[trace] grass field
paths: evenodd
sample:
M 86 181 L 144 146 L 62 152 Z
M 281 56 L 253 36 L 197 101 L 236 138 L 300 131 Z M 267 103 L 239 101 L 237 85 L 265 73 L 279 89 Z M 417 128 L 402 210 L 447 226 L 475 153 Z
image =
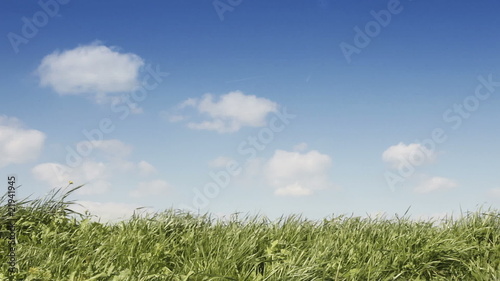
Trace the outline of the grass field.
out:
M 44 198 L 20 201 L 16 215 L 17 255 L 19 272 L 14 280 L 246 280 L 500 280 L 500 211 L 495 209 L 465 214 L 456 219 L 448 219 L 438 224 L 430 221 L 415 221 L 406 217 L 393 219 L 365 219 L 357 217 L 338 216 L 318 221 L 310 221 L 297 216 L 288 216 L 272 222 L 263 217 L 234 217 L 224 221 L 212 219 L 207 215 L 197 216 L 173 210 L 146 216 L 135 215 L 130 220 L 113 224 L 93 222 L 85 215 L 77 215 L 71 209 L 73 202 L 67 200 L 69 193 L 55 192 Z M 2 219 L 1 234 L 1 280 L 7 280 L 8 231 L 6 217 L 6 201 L 4 196 L 1 200 Z

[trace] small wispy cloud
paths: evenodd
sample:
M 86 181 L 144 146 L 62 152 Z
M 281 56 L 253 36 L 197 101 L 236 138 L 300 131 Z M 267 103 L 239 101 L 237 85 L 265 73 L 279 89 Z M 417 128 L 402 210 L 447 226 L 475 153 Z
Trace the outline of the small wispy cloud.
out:
M 458 184 L 453 180 L 447 178 L 441 177 L 433 177 L 426 179 L 417 186 L 414 190 L 417 193 L 428 193 L 440 190 L 445 190 L 454 188 L 458 186 Z
M 239 91 L 236 91 L 220 96 L 217 101 L 212 94 L 207 94 L 198 99 L 191 98 L 184 101 L 172 112 L 163 112 L 164 117 L 171 122 L 180 122 L 191 118 L 186 115 L 178 112 L 191 108 L 195 109 L 199 117 L 206 120 L 197 122 L 191 121 L 186 124 L 189 128 L 197 130 L 209 130 L 216 131 L 220 133 L 229 133 L 238 131 L 244 127 L 261 127 L 266 125 L 266 118 L 269 114 L 277 111 L 278 107 L 277 103 L 265 98 L 261 98 L 254 95 L 246 95 Z

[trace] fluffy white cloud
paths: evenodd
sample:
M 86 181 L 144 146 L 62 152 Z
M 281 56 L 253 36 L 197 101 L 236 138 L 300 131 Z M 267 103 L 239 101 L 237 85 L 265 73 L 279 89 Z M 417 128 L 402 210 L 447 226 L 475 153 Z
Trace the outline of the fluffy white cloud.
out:
M 302 196 L 311 194 L 316 190 L 327 188 L 332 186 L 328 178 L 328 171 L 330 170 L 332 162 L 330 157 L 326 154 L 322 154 L 317 151 L 313 150 L 306 153 L 295 152 L 291 152 L 280 150 L 276 150 L 272 158 L 265 164 L 265 174 L 269 184 L 275 188 L 275 195 L 281 195 Z
M 439 190 L 450 189 L 457 187 L 458 185 L 456 182 L 450 179 L 442 177 L 432 177 L 425 180 L 413 190 L 418 193 L 428 193 Z
M 246 95 L 239 91 L 234 91 L 220 97 L 219 100 L 215 101 L 213 95 L 209 94 L 204 95 L 201 99 L 188 99 L 180 104 L 177 109 L 183 110 L 189 107 L 195 108 L 199 114 L 207 116 L 210 119 L 199 122 L 190 122 L 186 125 L 191 129 L 204 130 L 213 130 L 222 133 L 235 132 L 246 126 L 253 127 L 258 127 L 265 126 L 265 122 L 267 115 L 277 111 L 278 105 L 274 102 L 268 99 L 256 97 L 255 95 Z M 168 118 L 171 122 L 175 121 L 177 122 L 188 118 L 179 114 L 171 114 Z
M 1 115 L 0 116 L 0 168 L 4 167 L 11 164 L 17 164 L 24 163 L 36 160 L 42 150 L 46 136 L 45 134 L 37 130 L 23 128 L 22 124 L 18 119 Z
M 146 207 L 143 210 L 142 206 L 122 203 L 110 202 L 103 203 L 99 202 L 87 201 L 76 201 L 77 204 L 71 206 L 72 210 L 82 213 L 89 211 L 93 215 L 98 217 L 93 217 L 92 221 L 99 221 L 105 223 L 111 223 L 130 218 L 134 213 L 151 213 L 154 211 Z
M 44 57 L 37 70 L 40 80 L 40 86 L 48 86 L 61 95 L 68 95 L 89 94 L 94 95 L 97 101 L 106 100 L 106 94 L 121 92 L 127 92 L 135 90 L 140 84 L 138 80 L 139 70 L 144 64 L 143 60 L 137 55 L 130 53 L 120 53 L 116 48 L 104 46 L 97 42 L 89 45 L 80 46 L 70 50 L 61 51 L 56 51 Z
M 169 184 L 166 182 L 162 180 L 154 180 L 152 181 L 144 182 L 140 182 L 138 188 L 134 190 L 133 190 L 128 194 L 132 197 L 136 197 L 136 198 L 140 197 L 155 196 L 163 195 L 167 194 L 167 193 L 170 188 Z
M 392 167 L 397 169 L 409 164 L 416 166 L 431 162 L 435 160 L 436 156 L 435 152 L 429 150 L 425 147 L 418 143 L 412 143 L 407 145 L 402 142 L 398 144 L 390 147 L 385 151 L 383 152 L 382 157 L 383 161 L 389 163 Z

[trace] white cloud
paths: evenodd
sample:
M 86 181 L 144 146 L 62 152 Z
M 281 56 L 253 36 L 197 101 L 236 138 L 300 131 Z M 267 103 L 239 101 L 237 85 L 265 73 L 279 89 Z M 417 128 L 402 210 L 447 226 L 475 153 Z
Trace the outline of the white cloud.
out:
M 328 171 L 330 170 L 332 162 L 330 157 L 326 154 L 322 154 L 317 151 L 313 150 L 306 153 L 294 152 L 290 152 L 281 150 L 277 150 L 269 161 L 265 165 L 265 174 L 269 184 L 276 189 L 275 194 L 280 195 L 302 196 L 311 194 L 316 190 L 332 187 L 332 185 L 328 179 Z
M 53 188 L 64 187 L 68 186 L 68 182 L 71 181 L 78 185 L 85 184 L 82 188 L 77 191 L 77 194 L 89 195 L 94 194 L 100 194 L 105 193 L 110 190 L 111 185 L 108 179 L 109 177 L 109 169 L 105 163 L 88 160 L 85 160 L 82 164 L 75 168 L 71 169 L 59 163 L 43 163 L 36 166 L 32 169 L 32 173 L 37 180 L 44 182 L 51 186 Z
M 128 204 L 112 202 L 100 203 L 102 202 L 84 201 L 76 201 L 77 204 L 71 206 L 71 209 L 78 212 L 83 213 L 87 210 L 93 215 L 98 217 L 91 220 L 96 221 L 100 221 L 104 223 L 110 223 L 128 219 L 134 214 L 134 210 L 137 213 L 152 213 L 153 210 L 146 208 L 140 210 L 136 210 L 142 206 L 136 205 Z M 83 206 L 76 205 L 78 204 Z
M 155 167 L 149 163 L 145 161 L 140 161 L 137 165 L 137 166 L 139 170 L 139 174 L 142 176 L 147 176 L 156 173 L 157 171 Z
M 428 193 L 439 190 L 450 189 L 457 187 L 458 185 L 456 182 L 450 179 L 442 177 L 432 177 L 425 180 L 413 190 L 418 193 Z
M 169 184 L 166 182 L 162 180 L 152 180 L 154 181 L 144 182 L 140 182 L 138 188 L 131 191 L 129 194 L 131 197 L 140 198 L 138 197 L 156 196 L 163 195 L 167 194 L 167 193 L 170 188 Z
M 181 103 L 178 107 L 179 109 L 183 109 L 187 107 L 196 107 L 198 103 L 198 100 L 194 98 L 188 98 L 188 99 Z
M 181 110 L 190 107 L 195 108 L 199 114 L 209 117 L 209 120 L 205 120 L 200 122 L 190 122 L 186 125 L 191 129 L 204 130 L 211 130 L 223 133 L 235 132 L 246 126 L 253 127 L 261 127 L 266 125 L 265 120 L 268 114 L 277 111 L 278 105 L 270 100 L 263 98 L 256 97 L 255 95 L 246 95 L 239 91 L 234 91 L 220 97 L 219 101 L 214 101 L 213 95 L 209 94 L 204 95 L 201 99 L 188 99 L 180 104 L 176 109 Z M 179 114 L 171 114 L 171 121 L 179 121 L 187 118 Z M 182 116 L 182 118 L 175 117 Z
M 61 95 L 71 95 L 88 94 L 93 95 L 97 102 L 108 101 L 107 94 L 134 91 L 140 84 L 138 80 L 140 66 L 141 68 L 145 62 L 137 55 L 130 53 L 122 53 L 118 52 L 117 48 L 104 46 L 98 42 L 88 45 L 80 46 L 70 50 L 61 51 L 56 51 L 44 57 L 37 70 L 40 80 L 40 86 L 49 86 L 56 92 Z
M 19 164 L 33 161 L 37 159 L 43 147 L 46 136 L 45 134 L 37 130 L 23 128 L 22 123 L 16 118 L 8 117 L 0 114 L 0 168 L 13 164 Z
M 385 151 L 383 152 L 382 157 L 383 161 L 389 163 L 392 167 L 397 169 L 410 163 L 411 165 L 418 166 L 427 163 L 431 162 L 435 160 L 436 156 L 435 152 L 429 150 L 425 147 L 418 143 L 412 143 L 407 145 L 401 142 L 398 144 L 390 147 Z

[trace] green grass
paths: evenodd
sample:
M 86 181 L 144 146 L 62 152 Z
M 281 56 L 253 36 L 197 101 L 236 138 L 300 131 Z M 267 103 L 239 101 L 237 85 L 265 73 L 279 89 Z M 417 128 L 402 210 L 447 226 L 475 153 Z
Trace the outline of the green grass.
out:
M 71 209 L 73 202 L 66 200 L 70 192 L 63 194 L 55 192 L 42 199 L 24 200 L 18 204 L 16 231 L 18 241 L 17 254 L 19 272 L 15 280 L 245 280 L 500 280 L 500 211 L 493 209 L 466 214 L 456 219 L 449 219 L 438 224 L 428 221 L 415 221 L 405 217 L 393 219 L 374 219 L 340 216 L 317 221 L 307 220 L 299 216 L 290 216 L 271 221 L 264 217 L 234 217 L 225 221 L 216 220 L 207 215 L 199 216 L 170 209 L 153 215 L 135 215 L 127 221 L 111 224 L 92 222 L 88 215 L 76 214 Z M 0 202 L 2 206 L 0 280 L 7 280 L 7 237 L 5 197 Z

